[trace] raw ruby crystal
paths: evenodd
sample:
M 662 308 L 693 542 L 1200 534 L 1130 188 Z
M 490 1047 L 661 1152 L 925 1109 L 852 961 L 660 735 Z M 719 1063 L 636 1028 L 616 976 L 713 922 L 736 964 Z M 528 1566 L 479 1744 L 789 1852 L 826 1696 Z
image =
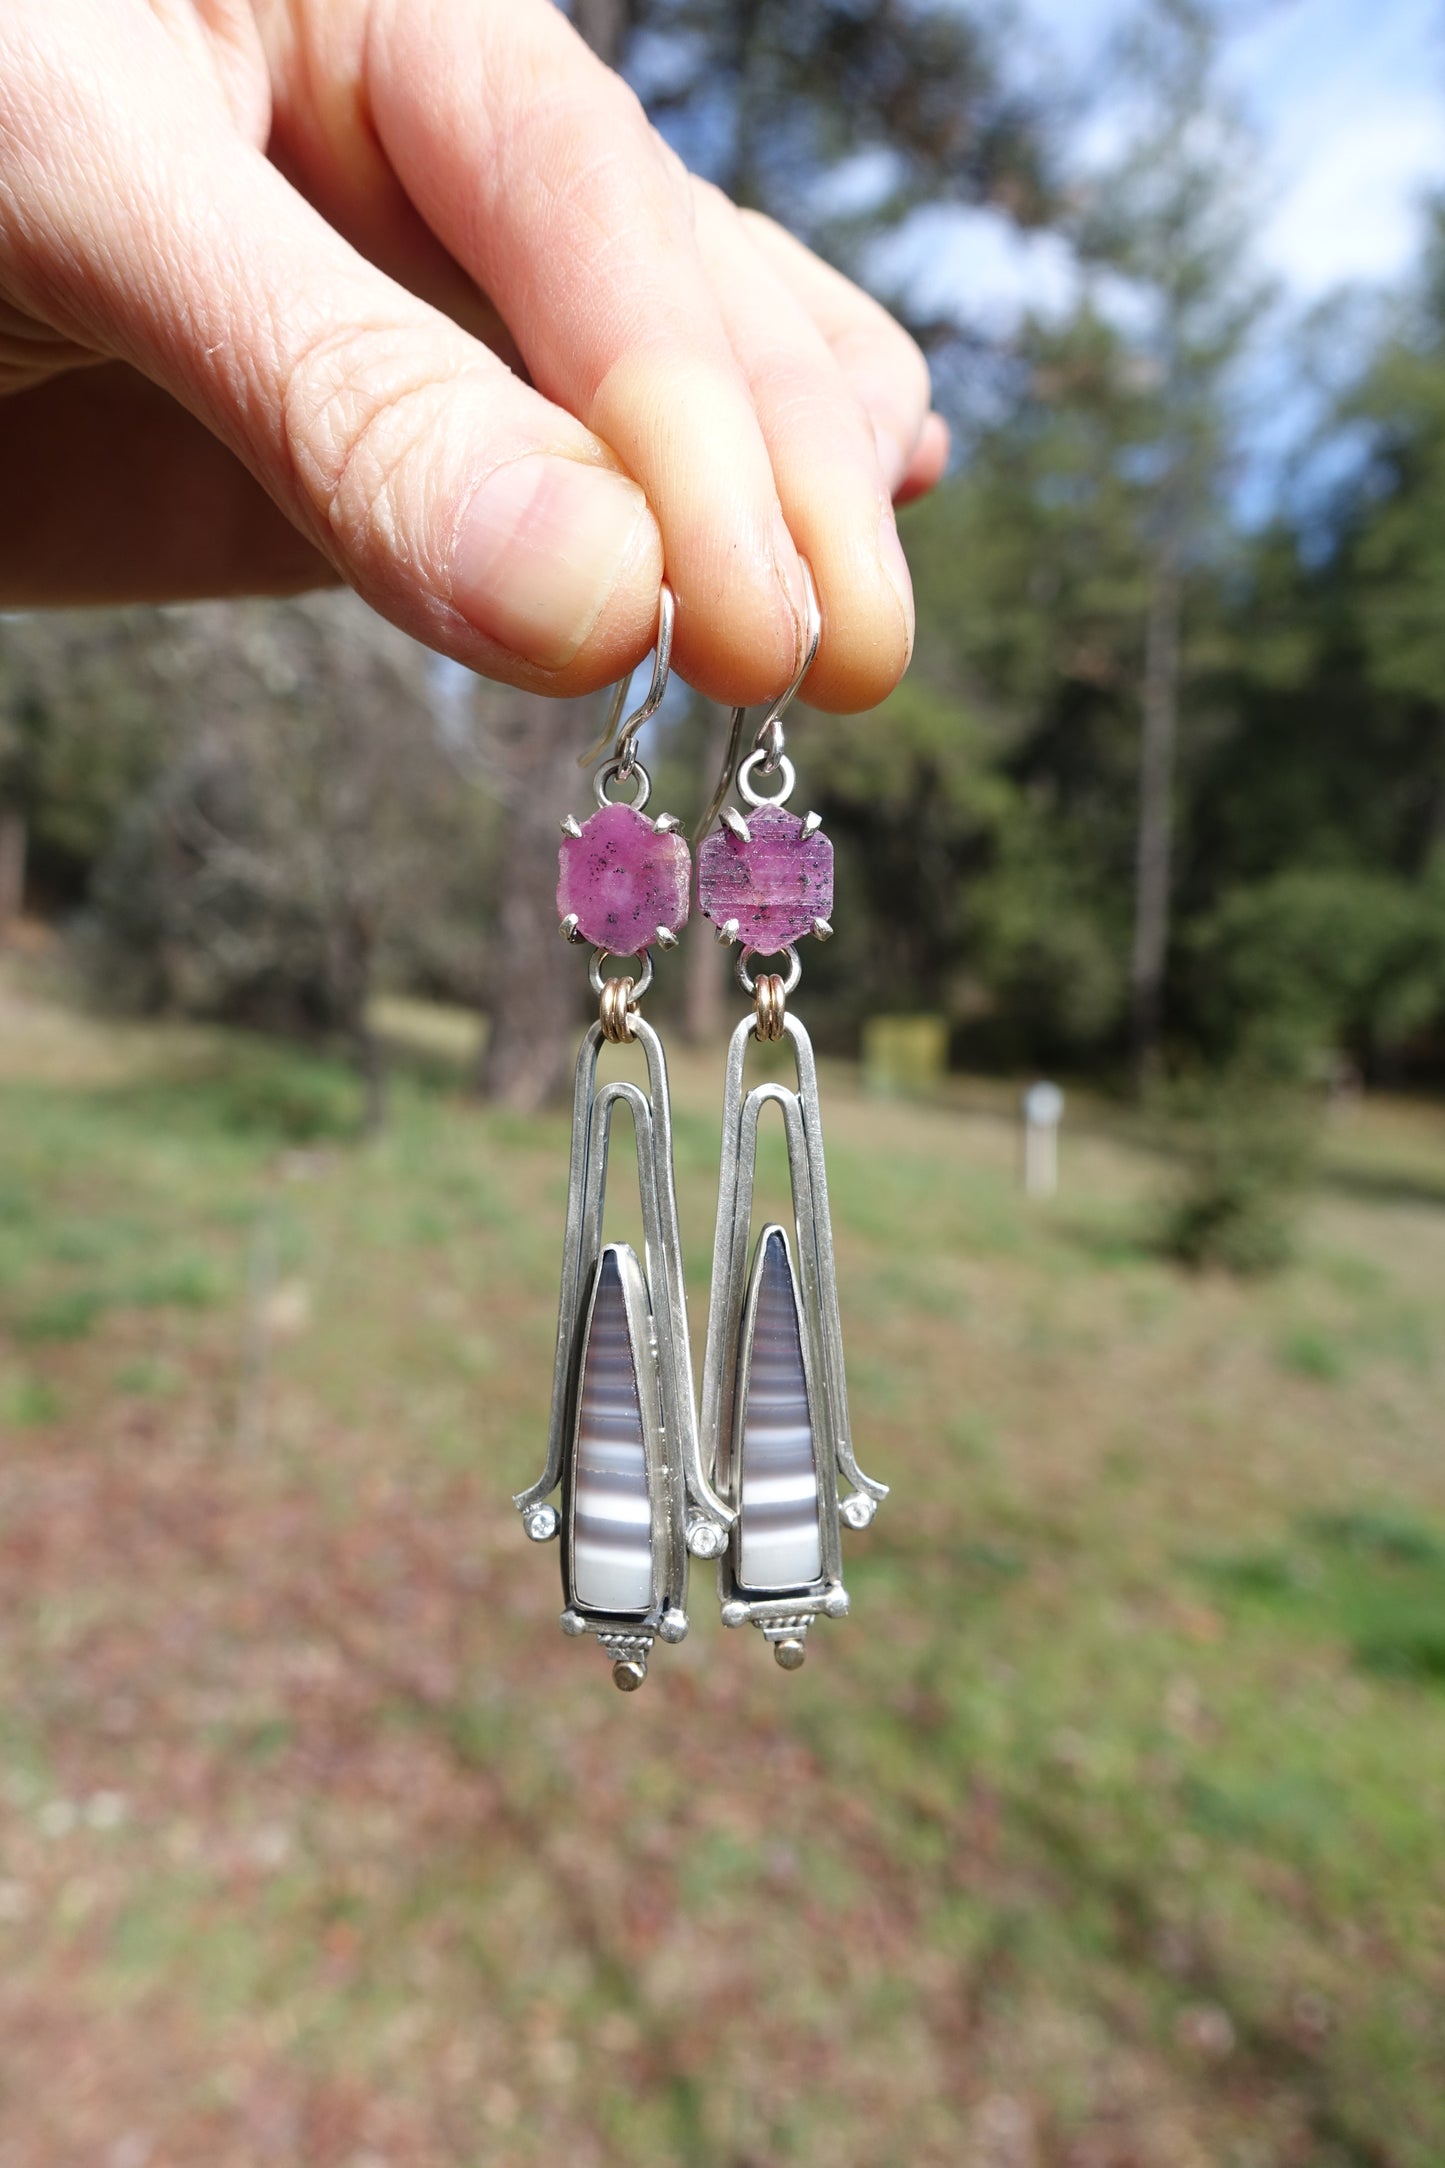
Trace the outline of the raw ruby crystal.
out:
M 698 850 L 699 903 L 707 918 L 720 928 L 735 920 L 739 941 L 763 954 L 772 954 L 813 929 L 815 920 L 829 918 L 833 895 L 833 845 L 821 831 L 806 833 L 804 820 L 779 806 L 748 810 L 746 818 L 750 841 L 724 825 L 708 835 Z
M 579 834 L 565 836 L 560 847 L 557 899 L 560 918 L 575 917 L 582 938 L 620 957 L 638 954 L 657 941 L 660 928 L 673 935 L 682 929 L 689 915 L 690 865 L 686 841 L 678 832 L 659 832 L 651 819 L 626 804 L 614 803 L 602 807 L 583 824 Z

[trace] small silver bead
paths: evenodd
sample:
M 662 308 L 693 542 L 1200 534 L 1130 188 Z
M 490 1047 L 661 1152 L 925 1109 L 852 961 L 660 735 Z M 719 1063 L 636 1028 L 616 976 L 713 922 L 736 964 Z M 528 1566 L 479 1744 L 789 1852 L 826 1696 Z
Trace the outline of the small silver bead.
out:
M 556 1508 L 548 1503 L 540 1503 L 531 1508 L 525 1516 L 524 1524 L 528 1537 L 535 1542 L 544 1542 L 556 1536 L 559 1525 L 559 1518 Z
M 719 1557 L 727 1543 L 727 1532 L 711 1520 L 696 1518 L 688 1525 L 686 1537 L 688 1551 L 695 1557 L 706 1560 Z
M 664 1612 L 658 1623 L 658 1633 L 663 1640 L 671 1644 L 680 1643 L 687 1635 L 689 1623 L 685 1612 L 680 1609 L 674 1608 Z
M 587 1621 L 577 1612 L 570 1608 L 561 1613 L 559 1622 L 564 1633 L 573 1637 L 579 1636 L 588 1632 Z
M 806 1653 L 805 1642 L 800 1638 L 790 1637 L 774 1643 L 774 1655 L 776 1663 L 785 1670 L 792 1671 L 802 1667 L 805 1661 Z
M 845 1588 L 838 1586 L 829 1590 L 824 1600 L 823 1610 L 828 1617 L 838 1619 L 848 1616 L 851 1606 L 851 1600 Z
M 869 1526 L 876 1515 L 877 1502 L 865 1492 L 858 1491 L 852 1494 L 843 1501 L 840 1509 L 842 1519 L 851 1529 L 861 1530 Z
M 748 1616 L 748 1605 L 741 1600 L 733 1599 L 723 1604 L 721 1608 L 721 1619 L 724 1626 L 728 1628 L 738 1627 L 746 1623 Z

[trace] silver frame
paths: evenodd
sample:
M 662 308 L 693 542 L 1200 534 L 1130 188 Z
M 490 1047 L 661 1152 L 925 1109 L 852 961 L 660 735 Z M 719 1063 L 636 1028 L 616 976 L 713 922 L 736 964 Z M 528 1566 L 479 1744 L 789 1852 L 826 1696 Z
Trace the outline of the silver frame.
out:
M 724 1097 L 718 1210 L 700 1415 L 704 1459 L 736 1522 L 741 1417 L 745 1405 L 748 1329 L 756 1304 L 757 1263 L 748 1262 L 759 1122 L 764 1106 L 775 1102 L 781 1110 L 788 1154 L 799 1270 L 794 1278 L 818 1480 L 822 1569 L 819 1580 L 793 1595 L 751 1596 L 737 1578 L 737 1534 L 719 1561 L 719 1594 L 726 1626 L 757 1622 L 773 1640 L 785 1628 L 801 1636 L 814 1615 L 845 1616 L 850 1603 L 842 1581 L 840 1518 L 865 1526 L 889 1488 L 859 1470 L 852 1444 L 816 1068 L 810 1037 L 796 1017 L 786 1014 L 783 1027 L 793 1046 L 799 1088 L 764 1082 L 743 1095 L 747 1047 L 757 1028 L 753 1016 L 740 1021 L 730 1043 Z M 758 1259 L 771 1227 L 759 1236 Z M 840 1497 L 840 1476 L 852 1489 Z
M 647 1326 L 637 1348 L 651 1351 L 658 1387 L 660 1422 L 653 1501 L 654 1541 L 663 1543 L 654 1585 L 669 1601 L 655 1601 L 646 1616 L 609 1619 L 578 1609 L 571 1600 L 570 1531 L 564 1545 L 564 1631 L 643 1640 L 642 1662 L 653 1634 L 679 1641 L 688 1630 L 684 1607 L 688 1552 L 711 1557 L 724 1550 L 735 1515 L 708 1479 L 699 1444 L 673 1165 L 672 1119 L 665 1059 L 658 1033 L 635 1013 L 631 1028 L 647 1062 L 648 1090 L 623 1079 L 597 1088 L 597 1068 L 604 1036 L 600 1021 L 590 1025 L 579 1049 L 574 1085 L 571 1160 L 550 1424 L 545 1464 L 538 1480 L 513 1500 L 537 1541 L 558 1533 L 561 1517 L 544 1502 L 564 1478 L 575 1440 L 578 1383 L 600 1258 L 612 1116 L 619 1103 L 631 1111 L 636 1138 L 644 1261 L 620 1244 L 638 1271 Z

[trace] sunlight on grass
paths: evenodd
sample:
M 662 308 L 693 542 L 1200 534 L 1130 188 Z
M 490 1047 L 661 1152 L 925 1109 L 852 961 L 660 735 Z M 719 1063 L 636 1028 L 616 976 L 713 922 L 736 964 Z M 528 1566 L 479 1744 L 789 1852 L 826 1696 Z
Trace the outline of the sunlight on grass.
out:
M 1156 1163 L 1121 1127 L 1065 1142 L 1063 1195 L 1041 1211 L 1016 1192 L 1010 1128 L 987 1102 L 911 1106 L 878 1150 L 879 1109 L 830 1069 L 825 1097 L 859 1455 L 894 1487 L 873 1532 L 849 1544 L 853 1618 L 820 1630 L 801 1678 L 777 1674 L 755 1637 L 717 1631 L 708 1576 L 693 1578 L 693 1632 L 627 1707 L 594 1654 L 557 1634 L 556 1561 L 520 1540 L 508 1495 L 535 1471 L 546 1428 L 567 1120 L 485 1114 L 425 1071 L 398 1077 L 392 1127 L 360 1147 L 354 1080 L 327 1060 L 174 1032 L 112 1052 L 90 1026 L 74 1081 L 0 1049 L 0 1533 L 8 1558 L 0 1669 L 0 1949 L 13 2007 L 39 2028 L 102 2011 L 115 2096 L 166 2100 L 158 2130 L 201 2128 L 235 2077 L 320 2106 L 364 2158 L 365 2102 L 392 2102 L 400 2131 L 465 2130 L 462 2154 L 396 2139 L 394 2159 L 543 2163 L 575 2154 L 640 2168 L 980 2163 L 980 2103 L 1012 2101 L 1053 2161 L 1116 2100 L 1149 2168 L 1301 2160 L 1433 2168 L 1445 2147 L 1439 2085 L 1445 1794 L 1445 1467 L 1438 1449 L 1445 1352 L 1424 1288 L 1445 1283 L 1445 1228 L 1414 1117 L 1351 1149 L 1350 1167 L 1388 1167 L 1391 1188 L 1323 1179 L 1298 1265 L 1248 1288 L 1168 1269 L 1142 1239 Z M 699 1351 L 717 1150 L 717 1062 L 686 1052 L 676 1061 L 680 1189 Z M 636 1229 L 635 1179 L 620 1135 L 609 1223 Z M 766 1210 L 786 1200 L 776 1137 L 764 1146 Z M 64 1030 L 36 1005 L 48 1062 Z

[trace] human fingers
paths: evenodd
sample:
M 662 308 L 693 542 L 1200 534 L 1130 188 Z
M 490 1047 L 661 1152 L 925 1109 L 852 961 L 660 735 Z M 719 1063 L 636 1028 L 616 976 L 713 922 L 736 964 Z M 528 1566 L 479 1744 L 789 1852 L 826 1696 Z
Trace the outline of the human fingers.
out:
M 925 419 L 908 466 L 894 493 L 895 506 L 906 505 L 931 490 L 943 476 L 947 466 L 951 443 L 948 425 L 937 412 L 931 412 Z
M 514 0 L 506 7 L 457 6 L 454 0 L 374 0 L 365 55 L 367 108 L 387 157 L 428 224 L 502 312 L 537 387 L 591 426 L 643 486 L 661 527 L 667 573 L 679 603 L 675 655 L 679 672 L 706 694 L 729 701 L 757 701 L 787 682 L 796 666 L 803 609 L 801 567 L 784 519 L 764 434 L 695 241 L 690 183 L 619 79 L 595 59 L 549 0 Z
M 197 74 L 145 0 L 6 0 L 0 72 L 0 294 L 81 346 L 127 360 L 181 401 L 236 452 L 308 540 L 373 604 L 409 631 L 490 675 L 551 692 L 581 692 L 619 675 L 645 651 L 655 623 L 662 546 L 642 492 L 590 430 L 518 380 L 479 343 L 361 259 L 236 129 L 222 95 Z
M 907 667 L 913 636 L 913 593 L 870 420 L 814 321 L 760 257 L 732 205 L 714 189 L 698 191 L 698 235 L 735 353 L 748 381 L 790 531 L 811 565 L 820 593 L 823 631 L 817 658 L 802 691 L 812 705 L 854 712 L 881 702 Z
M 746 211 L 740 214 L 757 249 L 799 303 L 808 310 L 868 413 L 875 432 L 881 464 L 892 492 L 900 492 L 910 474 L 931 409 L 928 365 L 916 343 L 883 307 L 763 213 Z

